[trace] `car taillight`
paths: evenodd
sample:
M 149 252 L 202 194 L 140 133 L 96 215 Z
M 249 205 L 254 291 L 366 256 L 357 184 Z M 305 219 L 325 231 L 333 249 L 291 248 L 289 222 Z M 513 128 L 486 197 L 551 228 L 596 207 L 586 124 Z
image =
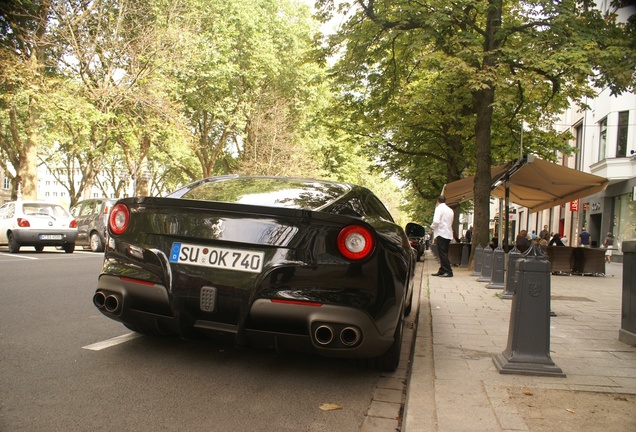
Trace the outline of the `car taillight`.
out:
M 410 241 L 410 245 L 415 248 L 417 247 L 418 243 L 415 241 Z
M 30 227 L 30 224 L 28 220 L 23 218 L 18 218 L 17 221 L 19 227 Z
M 77 224 L 76 220 L 73 219 L 70 223 L 69 226 L 71 228 L 77 228 Z
M 120 235 L 126 230 L 129 223 L 130 218 L 130 214 L 128 209 L 125 205 L 121 204 L 116 204 L 113 208 L 110 214 L 109 221 L 109 226 L 111 231 L 116 235 Z
M 350 260 L 361 260 L 367 258 L 372 252 L 374 248 L 374 237 L 370 230 L 362 226 L 356 225 L 352 225 L 346 227 L 341 230 L 338 236 L 337 241 L 338 248 L 341 254 L 346 258 Z

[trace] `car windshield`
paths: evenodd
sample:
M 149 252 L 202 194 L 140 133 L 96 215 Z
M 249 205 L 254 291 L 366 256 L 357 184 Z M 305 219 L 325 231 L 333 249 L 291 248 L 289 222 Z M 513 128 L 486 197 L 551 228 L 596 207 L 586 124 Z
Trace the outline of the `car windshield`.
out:
M 31 216 L 42 216 L 63 217 L 67 217 L 68 215 L 67 211 L 60 205 L 43 203 L 24 203 L 23 206 L 23 211 L 24 215 Z
M 225 180 L 202 183 L 185 193 L 181 198 L 190 199 L 239 203 L 244 204 L 275 207 L 315 210 L 325 207 L 343 195 L 349 190 L 347 185 L 335 183 L 291 179 L 269 178 L 235 178 Z

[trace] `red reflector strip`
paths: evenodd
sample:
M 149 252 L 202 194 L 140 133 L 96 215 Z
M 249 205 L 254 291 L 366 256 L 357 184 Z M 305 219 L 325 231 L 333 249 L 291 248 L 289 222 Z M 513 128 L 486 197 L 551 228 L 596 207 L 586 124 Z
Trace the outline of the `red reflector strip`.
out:
M 317 307 L 321 307 L 323 303 L 304 301 L 295 300 L 279 299 L 271 299 L 271 302 L 275 303 L 288 304 L 299 305 Z
M 125 277 L 120 277 L 121 282 L 122 281 L 135 283 L 143 285 L 151 286 L 156 285 L 154 284 L 156 283 L 152 282 L 141 280 Z

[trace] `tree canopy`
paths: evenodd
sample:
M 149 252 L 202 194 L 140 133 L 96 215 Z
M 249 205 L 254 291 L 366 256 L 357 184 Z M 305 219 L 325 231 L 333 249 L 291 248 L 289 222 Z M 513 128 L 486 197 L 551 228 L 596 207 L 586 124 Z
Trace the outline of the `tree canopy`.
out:
M 444 184 L 470 174 L 475 174 L 475 244 L 486 244 L 488 237 L 490 193 L 490 170 L 492 165 L 519 157 L 520 151 L 554 159 L 556 152 L 569 153 L 568 136 L 556 132 L 550 126 L 561 112 L 572 103 L 595 94 L 595 89 L 608 87 L 615 93 L 634 89 L 634 71 L 636 67 L 634 27 L 617 23 L 615 15 L 598 10 L 593 1 L 533 1 L 357 0 L 349 1 L 317 0 L 323 19 L 328 20 L 335 14 L 347 15 L 347 19 L 337 32 L 325 41 L 326 56 L 336 58 L 332 72 L 339 89 L 341 109 L 350 119 L 348 124 L 350 136 L 364 143 L 369 153 L 383 162 L 383 169 L 402 178 L 409 186 L 414 198 L 410 208 L 423 213 L 424 220 L 432 214 L 434 197 L 440 193 Z M 520 150 L 521 127 L 524 122 L 529 129 L 524 136 L 524 148 Z

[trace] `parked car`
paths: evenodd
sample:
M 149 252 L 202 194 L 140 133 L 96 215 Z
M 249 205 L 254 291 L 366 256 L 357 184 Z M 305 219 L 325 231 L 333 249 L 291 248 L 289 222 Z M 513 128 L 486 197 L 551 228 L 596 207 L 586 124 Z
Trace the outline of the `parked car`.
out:
M 92 199 L 83 200 L 71 207 L 70 211 L 77 221 L 78 235 L 76 245 L 88 248 L 94 252 L 103 252 L 107 234 L 108 217 L 111 209 L 117 199 L 96 198 Z
M 405 231 L 411 245 L 417 252 L 417 260 L 419 261 L 424 253 L 425 249 L 425 236 L 426 232 L 424 227 L 416 223 L 411 222 L 406 224 Z
M 104 263 L 93 299 L 94 305 L 105 315 L 134 331 L 155 335 L 179 334 L 184 337 L 197 333 L 231 335 L 237 345 L 271 347 L 280 350 L 299 350 L 325 355 L 360 359 L 369 366 L 385 370 L 395 370 L 400 359 L 403 319 L 411 310 L 413 268 L 412 251 L 404 230 L 396 224 L 382 202 L 366 188 L 349 184 L 293 178 L 225 176 L 205 179 L 186 186 L 162 198 L 136 197 L 119 200 L 112 209 L 109 220 L 109 236 Z
M 6 203 L 0 207 L 0 245 L 7 245 L 10 253 L 18 253 L 22 246 L 33 246 L 37 252 L 41 252 L 45 246 L 59 246 L 67 253 L 73 253 L 77 236 L 77 223 L 68 211 L 62 206 L 56 203 L 40 201 L 25 201 L 19 200 Z

